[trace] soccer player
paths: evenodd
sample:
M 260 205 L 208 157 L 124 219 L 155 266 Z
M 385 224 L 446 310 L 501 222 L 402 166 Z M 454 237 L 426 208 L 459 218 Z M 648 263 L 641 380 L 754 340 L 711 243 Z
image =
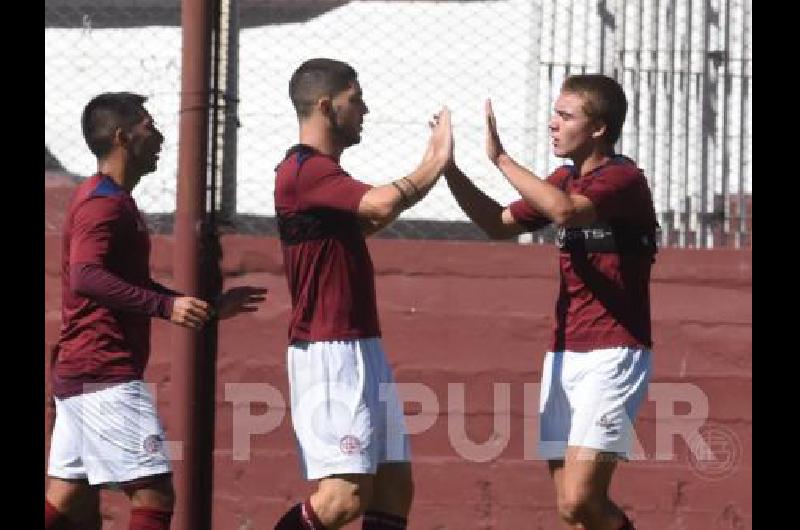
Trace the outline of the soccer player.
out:
M 409 447 L 403 417 L 391 370 L 381 345 L 372 262 L 364 238 L 390 223 L 405 209 L 423 197 L 436 182 L 453 153 L 449 111 L 444 107 L 439 114 L 422 161 L 413 172 L 388 184 L 374 187 L 352 178 L 338 163 L 343 150 L 360 142 L 363 117 L 368 112 L 354 68 L 337 60 L 318 58 L 305 61 L 292 75 L 288 89 L 299 120 L 299 143 L 288 150 L 284 160 L 276 168 L 275 203 L 292 306 L 287 359 L 293 421 L 304 478 L 319 481 L 316 491 L 306 500 L 292 507 L 275 526 L 276 530 L 335 530 L 362 515 L 364 530 L 405 529 L 413 494 Z
M 555 155 L 571 160 L 572 164 L 559 167 L 545 181 L 514 161 L 505 151 L 499 137 L 490 100 L 486 102 L 486 154 L 522 197 L 505 208 L 481 192 L 454 163 L 445 172 L 447 185 L 466 214 L 493 239 L 507 238 L 554 223 L 558 226 L 560 281 L 554 340 L 544 359 L 540 401 L 539 454 L 548 461 L 561 517 L 570 527 L 588 530 L 631 530 L 633 525 L 619 507 L 608 498 L 608 487 L 619 458 L 629 457 L 633 422 L 646 392 L 651 369 L 650 272 L 654 261 L 656 221 L 651 195 L 644 175 L 632 160 L 613 151 L 620 134 L 628 106 L 624 92 L 614 79 L 601 75 L 575 75 L 564 80 L 549 126 Z
M 145 222 L 130 193 L 144 175 L 155 170 L 163 138 L 144 106 L 145 97 L 130 93 L 104 93 L 92 99 L 82 111 L 83 136 L 98 162 L 98 171 L 80 184 L 73 195 L 63 229 L 62 250 L 62 325 L 53 358 L 52 385 L 56 409 L 48 466 L 49 482 L 45 497 L 45 529 L 99 529 L 102 525 L 98 508 L 98 488 L 105 487 L 122 489 L 131 500 L 130 530 L 168 530 L 174 503 L 170 461 L 164 446 L 164 432 L 156 413 L 156 406 L 142 379 L 150 350 L 150 318 L 157 317 L 197 331 L 212 317 L 228 318 L 243 311 L 255 311 L 255 304 L 264 300 L 265 288 L 237 287 L 222 294 L 215 307 L 203 300 L 181 294 L 152 281 L 149 272 L 150 239 Z

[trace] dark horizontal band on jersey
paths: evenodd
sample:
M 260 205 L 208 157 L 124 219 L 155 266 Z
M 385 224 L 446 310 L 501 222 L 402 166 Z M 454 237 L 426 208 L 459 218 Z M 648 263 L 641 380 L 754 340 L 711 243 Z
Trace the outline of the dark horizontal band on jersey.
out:
M 288 215 L 277 214 L 277 221 L 279 236 L 282 242 L 290 245 L 302 242 L 323 239 L 333 236 L 340 231 L 341 224 L 350 221 L 338 211 L 322 209 L 315 209 Z
M 655 254 L 657 250 L 655 231 L 643 232 L 632 232 L 604 223 L 596 223 L 591 225 L 580 227 L 560 227 L 557 232 L 556 239 L 556 246 L 562 250 L 573 253 L 579 252 L 594 253 L 647 254 Z

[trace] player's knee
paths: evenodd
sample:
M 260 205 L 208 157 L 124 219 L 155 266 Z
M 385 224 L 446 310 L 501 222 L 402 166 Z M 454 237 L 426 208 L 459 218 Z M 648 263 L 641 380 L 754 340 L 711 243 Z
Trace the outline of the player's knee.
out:
M 579 523 L 580 506 L 578 502 L 564 498 L 560 498 L 558 501 L 558 511 L 561 518 L 566 524 L 573 525 Z
M 335 521 L 337 526 L 346 524 L 361 516 L 370 504 L 372 496 L 372 492 L 370 486 L 359 486 L 350 490 L 339 490 L 328 494 L 322 500 L 325 505 L 324 511 L 329 514 Z
M 337 519 L 343 522 L 349 522 L 362 515 L 369 503 L 369 499 L 361 492 L 355 492 L 352 494 L 344 494 L 336 496 L 333 500 L 332 511 L 337 514 Z
M 574 489 L 563 493 L 558 499 L 558 510 L 561 517 L 566 523 L 573 525 L 581 523 L 592 510 L 594 506 L 599 504 L 598 499 L 593 498 L 590 492 L 584 490 Z

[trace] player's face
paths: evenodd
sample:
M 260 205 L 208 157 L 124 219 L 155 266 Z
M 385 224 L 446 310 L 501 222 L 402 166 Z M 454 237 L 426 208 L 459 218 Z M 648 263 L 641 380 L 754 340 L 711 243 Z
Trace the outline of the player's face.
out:
M 556 100 L 554 108 L 554 114 L 550 120 L 549 126 L 555 157 L 571 158 L 589 153 L 599 139 L 602 132 L 602 125 L 588 117 L 583 109 L 584 101 L 583 95 L 563 91 Z
M 356 144 L 360 142 L 364 116 L 368 113 L 368 109 L 363 99 L 361 88 L 358 82 L 354 80 L 350 87 L 333 97 L 331 102 L 333 110 L 334 132 L 338 135 L 341 142 L 344 146 L 348 146 Z
M 142 120 L 133 127 L 129 136 L 128 148 L 130 153 L 130 159 L 131 168 L 135 174 L 142 175 L 155 171 L 164 137 L 156 127 L 151 116 L 145 112 Z

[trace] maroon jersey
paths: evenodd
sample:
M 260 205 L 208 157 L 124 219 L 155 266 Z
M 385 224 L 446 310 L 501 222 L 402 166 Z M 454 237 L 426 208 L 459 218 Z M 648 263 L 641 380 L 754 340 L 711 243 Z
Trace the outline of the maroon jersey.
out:
M 55 396 L 62 397 L 81 393 L 84 384 L 122 382 L 141 378 L 150 353 L 150 317 L 155 316 L 169 318 L 174 293 L 152 282 L 149 275 L 150 240 L 146 225 L 132 197 L 108 176 L 97 174 L 82 182 L 73 195 L 63 229 L 62 248 L 62 326 L 54 354 L 53 388 Z
M 380 336 L 374 281 L 374 270 L 357 214 L 359 203 L 371 186 L 354 179 L 341 168 L 337 160 L 302 144 L 289 149 L 286 159 L 276 167 L 275 202 L 287 280 L 292 299 L 292 311 L 288 340 L 346 340 Z
M 597 221 L 590 226 L 560 229 L 559 239 L 561 250 L 559 258 L 561 283 L 556 309 L 556 325 L 552 351 L 568 350 L 581 351 L 620 346 L 652 347 L 649 290 L 650 275 L 655 249 L 655 232 L 657 224 L 651 194 L 644 175 L 631 159 L 616 155 L 586 175 L 578 176 L 574 166 L 561 166 L 546 180 L 569 193 L 584 195 L 591 201 L 597 213 Z M 530 230 L 536 230 L 548 224 L 548 220 L 522 199 L 509 205 L 514 220 Z

